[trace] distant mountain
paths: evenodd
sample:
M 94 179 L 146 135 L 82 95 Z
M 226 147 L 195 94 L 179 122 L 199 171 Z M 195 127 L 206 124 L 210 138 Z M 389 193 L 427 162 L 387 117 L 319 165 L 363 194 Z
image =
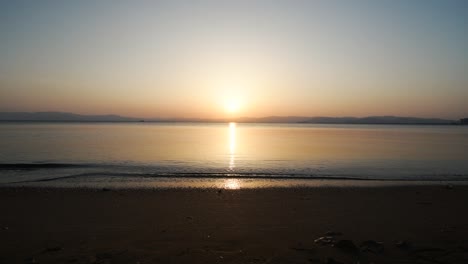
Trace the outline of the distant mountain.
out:
M 299 123 L 322 124 L 459 124 L 459 122 L 452 120 L 433 118 L 402 117 L 390 116 L 349 117 L 312 117 L 290 116 L 274 116 L 255 118 L 244 117 L 231 119 L 217 119 L 195 118 L 153 118 L 147 119 L 121 116 L 117 115 L 83 115 L 71 113 L 55 112 L 0 112 L 0 121 L 37 121 L 60 122 L 136 122 L 140 121 L 155 122 L 227 122 L 232 121 L 250 123 Z
M 137 121 L 140 120 L 136 118 L 124 117 L 116 115 L 83 115 L 71 113 L 57 112 L 0 112 L 0 121 L 47 121 L 58 122 L 62 121 L 71 122 L 126 122 Z
M 443 119 L 433 118 L 401 117 L 391 116 L 379 116 L 361 117 L 363 118 L 355 117 L 311 117 L 289 116 L 285 117 L 277 116 L 269 116 L 271 117 L 253 118 L 241 118 L 236 121 L 243 122 L 273 123 L 300 123 L 323 124 L 453 124 L 457 123 L 456 121 Z
M 426 118 L 408 117 L 386 116 L 370 116 L 368 117 L 359 118 L 353 117 L 315 117 L 306 119 L 301 123 L 311 123 L 334 124 L 453 124 L 457 122 L 453 120 L 440 119 L 436 118 Z

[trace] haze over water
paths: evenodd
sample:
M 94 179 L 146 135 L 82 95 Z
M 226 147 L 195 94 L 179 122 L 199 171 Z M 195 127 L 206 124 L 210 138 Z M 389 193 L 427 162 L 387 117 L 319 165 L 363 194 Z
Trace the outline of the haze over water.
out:
M 196 185 L 202 179 L 292 179 L 302 179 L 417 180 L 468 180 L 468 158 L 465 154 L 468 147 L 468 128 L 460 126 L 343 125 L 279 124 L 254 124 L 218 123 L 214 124 L 194 123 L 2 123 L 0 127 L 0 155 L 2 175 L 0 181 L 2 185 L 10 183 L 54 185 L 69 184 L 76 186 L 83 184 L 88 186 L 137 183 L 143 186 L 178 179 L 173 185 L 184 182 L 184 186 Z

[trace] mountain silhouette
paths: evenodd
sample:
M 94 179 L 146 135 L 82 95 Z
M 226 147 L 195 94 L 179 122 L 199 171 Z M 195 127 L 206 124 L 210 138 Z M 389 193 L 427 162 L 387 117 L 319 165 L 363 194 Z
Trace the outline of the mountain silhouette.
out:
M 8 121 L 12 122 L 19 121 L 56 122 L 137 122 L 141 121 L 152 122 L 228 122 L 232 121 L 236 122 L 253 123 L 296 123 L 319 124 L 446 124 L 458 124 L 458 121 L 445 119 L 433 118 L 403 117 L 395 116 L 379 116 L 357 117 L 315 117 L 293 116 L 287 116 L 249 117 L 242 117 L 230 119 L 184 118 L 144 118 L 128 117 L 110 114 L 108 115 L 84 115 L 72 113 L 60 112 L 0 112 L 0 121 Z

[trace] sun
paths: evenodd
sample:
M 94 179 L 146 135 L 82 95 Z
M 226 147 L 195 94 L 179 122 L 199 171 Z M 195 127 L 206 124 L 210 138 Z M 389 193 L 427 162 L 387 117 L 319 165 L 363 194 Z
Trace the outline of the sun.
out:
M 239 100 L 235 98 L 229 98 L 229 99 L 225 101 L 224 105 L 225 111 L 229 113 L 234 113 L 239 112 L 240 108 L 241 108 L 241 104 L 240 100 Z
M 218 93 L 217 97 L 218 109 L 223 109 L 226 116 L 232 117 L 236 116 L 246 111 L 245 107 L 247 102 L 246 92 L 248 86 L 241 83 L 237 81 L 232 81 L 232 84 L 228 85 L 224 84 L 225 85 L 218 85 L 219 89 L 216 89 Z

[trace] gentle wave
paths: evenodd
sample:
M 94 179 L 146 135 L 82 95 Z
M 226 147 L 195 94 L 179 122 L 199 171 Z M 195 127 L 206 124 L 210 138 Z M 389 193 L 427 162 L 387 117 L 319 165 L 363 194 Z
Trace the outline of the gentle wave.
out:
M 468 174 L 463 173 L 415 174 L 410 177 L 407 175 L 393 175 L 390 177 L 383 175 L 376 175 L 370 176 L 362 171 L 357 171 L 353 173 L 298 173 L 277 171 L 267 172 L 260 169 L 249 171 L 218 171 L 206 168 L 192 168 L 180 166 L 153 166 L 102 164 L 58 163 L 9 163 L 7 164 L 0 164 L 0 171 L 10 172 L 11 176 L 11 180 L 3 181 L 3 184 L 14 184 L 29 183 L 50 182 L 66 180 L 86 181 L 93 178 L 113 179 L 118 178 L 122 180 L 155 179 L 165 178 L 172 179 L 224 179 L 228 178 L 237 179 L 252 179 L 319 180 L 387 181 L 435 181 L 440 180 L 463 181 L 468 180 Z M 16 176 L 24 176 L 20 180 Z M 2 173 L 2 177 L 5 177 L 5 173 Z
M 307 179 L 322 180 L 373 180 L 368 178 L 335 176 L 327 176 L 291 174 L 284 175 L 278 174 L 256 173 L 120 173 L 104 172 L 102 173 L 88 173 L 41 179 L 12 182 L 10 183 L 21 183 L 44 182 L 68 179 L 74 179 L 84 177 L 101 177 L 142 178 L 187 178 L 214 179 L 218 178 L 225 179 L 223 178 L 244 179 L 298 179 L 307 180 Z
M 29 170 L 50 169 L 54 169 L 73 168 L 83 168 L 95 166 L 92 164 L 83 164 L 61 163 L 9 163 L 7 164 L 0 164 L 0 170 Z

